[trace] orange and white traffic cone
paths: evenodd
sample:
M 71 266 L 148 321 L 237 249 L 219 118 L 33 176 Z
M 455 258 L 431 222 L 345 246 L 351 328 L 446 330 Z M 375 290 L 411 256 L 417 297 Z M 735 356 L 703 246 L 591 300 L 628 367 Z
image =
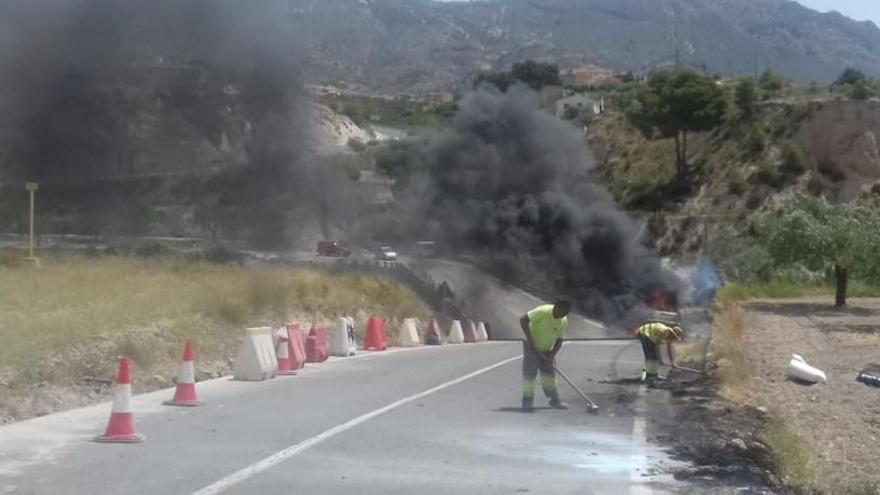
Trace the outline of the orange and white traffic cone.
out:
M 289 352 L 289 338 L 287 328 L 282 328 L 279 334 L 279 339 L 276 346 L 277 370 L 276 375 L 295 375 L 296 371 L 292 367 Z
M 163 405 L 192 407 L 204 404 L 197 399 L 195 387 L 195 372 L 192 347 L 188 340 L 185 345 L 181 364 L 177 374 L 175 395 L 172 400 L 164 401 Z
M 120 443 L 134 443 L 144 441 L 144 436 L 135 432 L 133 414 L 131 410 L 131 376 L 129 360 L 124 357 L 120 358 L 117 384 L 114 393 L 114 398 L 109 422 L 105 434 L 94 438 L 95 442 Z

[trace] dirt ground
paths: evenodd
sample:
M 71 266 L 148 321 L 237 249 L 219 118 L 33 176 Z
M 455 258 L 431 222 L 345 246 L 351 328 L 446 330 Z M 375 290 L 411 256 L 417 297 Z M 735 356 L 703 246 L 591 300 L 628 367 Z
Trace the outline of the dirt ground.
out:
M 870 493 L 866 486 L 880 483 L 880 472 L 877 462 L 880 451 L 880 388 L 869 387 L 855 380 L 859 372 L 880 365 L 880 299 L 852 299 L 846 309 L 834 309 L 828 300 L 752 301 L 743 304 L 746 314 L 746 330 L 744 340 L 751 376 L 745 390 L 745 402 L 749 406 L 766 410 L 789 425 L 811 444 L 817 453 L 816 486 L 831 493 L 843 493 L 857 486 Z M 788 380 L 784 371 L 793 352 L 799 354 L 810 364 L 826 372 L 828 384 L 805 385 Z

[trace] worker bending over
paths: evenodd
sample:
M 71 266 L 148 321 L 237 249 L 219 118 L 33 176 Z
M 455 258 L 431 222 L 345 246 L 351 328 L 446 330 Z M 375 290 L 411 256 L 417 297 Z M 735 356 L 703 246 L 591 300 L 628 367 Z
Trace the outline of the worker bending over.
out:
M 641 325 L 637 330 L 637 334 L 643 349 L 645 360 L 645 378 L 649 386 L 654 386 L 661 382 L 658 372 L 658 361 L 663 364 L 658 348 L 659 344 L 668 344 L 668 349 L 670 364 L 671 367 L 677 369 L 678 365 L 676 364 L 673 343 L 677 341 L 681 341 L 683 333 L 682 328 L 676 325 L 670 325 L 659 322 L 651 322 Z
M 560 400 L 557 388 L 555 368 L 555 357 L 562 345 L 566 332 L 568 322 L 567 317 L 571 309 L 571 303 L 566 300 L 560 300 L 552 304 L 546 304 L 534 308 L 520 319 L 521 328 L 525 336 L 523 344 L 523 363 L 522 367 L 523 381 L 522 410 L 528 412 L 533 411 L 535 388 L 538 371 L 540 371 L 542 387 L 551 407 L 559 409 L 567 409 L 566 405 Z

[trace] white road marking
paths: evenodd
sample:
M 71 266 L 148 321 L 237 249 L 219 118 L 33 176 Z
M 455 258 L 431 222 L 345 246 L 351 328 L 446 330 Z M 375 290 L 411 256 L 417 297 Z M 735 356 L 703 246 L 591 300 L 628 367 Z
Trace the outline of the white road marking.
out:
M 646 389 L 646 385 L 641 385 L 639 389 L 636 410 L 636 414 L 634 418 L 631 449 L 630 472 L 630 495 L 649 495 L 654 493 L 653 489 L 648 485 L 644 483 L 643 474 L 639 472 L 639 468 L 643 469 L 647 467 L 648 463 L 648 459 L 646 454 L 647 442 L 645 431 L 645 423 L 644 414 L 646 414 L 645 401 Z
M 242 469 L 208 486 L 196 491 L 192 495 L 212 495 L 222 493 L 230 488 L 243 482 L 250 478 L 275 466 L 286 460 L 342 433 L 381 415 L 417 400 L 475 377 L 514 361 L 521 359 L 522 355 L 517 355 L 429 389 L 409 396 L 380 408 L 367 413 L 324 431 L 276 453 Z

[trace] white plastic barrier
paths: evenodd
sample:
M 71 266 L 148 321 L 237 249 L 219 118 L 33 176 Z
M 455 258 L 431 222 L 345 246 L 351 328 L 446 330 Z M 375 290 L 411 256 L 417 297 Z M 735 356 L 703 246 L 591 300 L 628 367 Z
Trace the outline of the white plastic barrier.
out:
M 354 356 L 356 349 L 353 318 L 343 317 L 338 319 L 335 325 L 331 328 L 330 341 L 330 355 L 342 357 Z
M 484 342 L 488 341 L 488 334 L 485 325 L 482 321 L 478 323 L 476 330 L 476 342 Z
M 398 345 L 405 347 L 415 347 L 421 344 L 417 330 L 416 320 L 412 318 L 405 318 L 398 337 Z
M 822 371 L 806 363 L 806 361 L 799 355 L 793 354 L 786 370 L 786 373 L 788 377 L 811 383 L 826 382 L 826 374 Z
M 448 337 L 448 343 L 455 344 L 464 344 L 464 336 L 463 331 L 460 320 L 453 320 Z
M 260 381 L 275 377 L 277 369 L 277 361 L 275 353 L 273 330 L 269 327 L 246 328 L 244 338 L 234 363 L 233 376 L 235 380 L 252 381 Z

